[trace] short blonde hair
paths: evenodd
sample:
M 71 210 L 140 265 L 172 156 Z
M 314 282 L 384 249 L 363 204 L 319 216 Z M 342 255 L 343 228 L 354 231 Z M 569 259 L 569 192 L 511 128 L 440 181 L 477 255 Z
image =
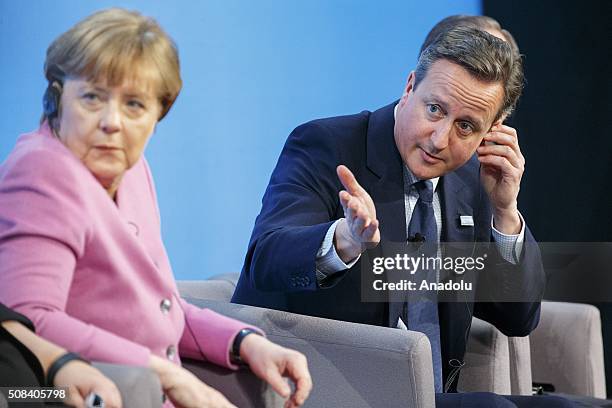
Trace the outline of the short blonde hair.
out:
M 50 87 L 61 86 L 66 78 L 75 77 L 96 81 L 103 81 L 112 86 L 117 86 L 127 79 L 139 79 L 134 76 L 144 69 L 153 69 L 157 87 L 156 91 L 161 107 L 160 120 L 167 114 L 179 93 L 182 85 L 177 47 L 173 41 L 163 30 L 154 19 L 143 16 L 139 13 L 118 8 L 112 8 L 94 13 L 75 25 L 52 42 L 47 51 L 44 71 Z M 43 120 L 53 119 L 45 110 Z

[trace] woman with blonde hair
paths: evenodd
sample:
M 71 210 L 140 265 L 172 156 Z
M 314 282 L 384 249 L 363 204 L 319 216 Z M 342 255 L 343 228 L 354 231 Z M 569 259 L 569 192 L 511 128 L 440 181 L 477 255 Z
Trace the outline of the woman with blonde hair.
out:
M 122 9 L 109 9 L 89 16 L 58 37 L 48 48 L 45 66 L 48 87 L 44 95 L 44 113 L 38 130 L 21 136 L 0 171 L 0 302 L 30 318 L 40 335 L 90 360 L 150 367 L 158 374 L 165 393 L 174 405 L 187 407 L 232 406 L 225 398 L 180 367 L 180 356 L 205 360 L 230 368 L 245 364 L 288 400 L 287 406 L 300 406 L 309 394 L 311 383 L 305 356 L 269 342 L 259 329 L 189 304 L 180 298 L 162 240 L 159 215 L 153 179 L 143 151 L 158 122 L 168 113 L 181 88 L 178 52 L 173 42 L 154 20 Z M 282 376 L 290 377 L 297 385 L 293 395 Z

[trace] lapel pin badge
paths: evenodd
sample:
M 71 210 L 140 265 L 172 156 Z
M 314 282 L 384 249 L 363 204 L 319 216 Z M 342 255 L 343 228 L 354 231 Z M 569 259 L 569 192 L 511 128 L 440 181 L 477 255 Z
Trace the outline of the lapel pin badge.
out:
M 460 226 L 464 227 L 473 226 L 474 226 L 474 224 L 473 217 L 470 215 L 460 215 Z

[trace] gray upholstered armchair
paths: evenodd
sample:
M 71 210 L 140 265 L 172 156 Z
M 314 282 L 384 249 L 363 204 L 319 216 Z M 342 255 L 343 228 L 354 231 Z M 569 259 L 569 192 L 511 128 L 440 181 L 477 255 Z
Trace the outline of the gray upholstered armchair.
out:
M 314 385 L 307 407 L 335 406 L 340 407 L 434 407 L 433 377 L 429 342 L 422 333 L 330 320 L 229 303 L 238 274 L 226 274 L 200 281 L 179 281 L 178 286 L 182 296 L 190 302 L 261 327 L 273 342 L 301 351 L 307 355 Z M 600 317 L 597 309 L 588 305 L 544 301 L 539 326 L 528 338 L 507 338 L 491 325 L 478 319 L 473 320 L 464 367 L 460 375 L 459 389 L 463 391 L 488 391 L 504 394 L 530 395 L 532 391 L 532 381 L 553 385 L 557 392 L 605 398 L 605 385 Z M 186 360 L 185 366 L 206 382 L 219 390 L 239 407 L 281 407 L 283 401 L 265 384 L 247 370 L 235 372 L 204 363 Z M 128 406 L 161 406 L 161 394 L 158 381 L 148 370 L 101 366 L 117 382 Z
M 281 345 L 301 351 L 307 356 L 314 384 L 313 390 L 305 406 L 310 407 L 334 406 L 355 408 L 380 406 L 389 407 L 434 407 L 433 376 L 429 340 L 420 333 L 325 319 L 242 305 L 230 304 L 229 300 L 235 285 L 237 275 L 223 275 L 207 281 L 178 282 L 180 293 L 187 301 L 258 326 L 263 329 L 271 340 Z M 223 384 L 213 384 L 233 402 L 237 388 Z M 390 376 L 389 373 L 404 373 L 404 376 Z M 262 406 L 252 403 L 244 406 Z
M 179 292 L 190 302 L 260 326 L 265 330 L 274 342 L 303 351 L 307 355 L 315 384 L 308 406 L 433 406 L 433 380 L 427 339 L 418 333 L 330 320 L 228 303 L 236 284 L 238 274 L 223 274 L 204 281 L 179 281 Z M 590 305 L 554 302 L 543 302 L 540 325 L 529 337 L 507 337 L 488 323 L 475 318 L 472 324 L 466 357 L 466 366 L 462 369 L 458 389 L 465 391 L 488 391 L 504 394 L 531 395 L 533 382 L 551 384 L 557 392 L 605 398 L 605 382 L 600 318 L 598 310 Z M 388 373 L 404 372 L 402 379 Z M 225 389 L 228 395 L 233 392 L 229 389 Z

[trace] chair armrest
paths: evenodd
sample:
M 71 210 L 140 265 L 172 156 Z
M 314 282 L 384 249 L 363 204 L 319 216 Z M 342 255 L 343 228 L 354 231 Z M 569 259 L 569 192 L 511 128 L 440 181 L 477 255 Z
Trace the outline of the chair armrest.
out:
M 158 376 L 151 370 L 147 368 L 101 363 L 96 362 L 92 364 L 115 383 L 120 392 L 124 407 L 150 407 L 154 408 L 162 406 L 162 391 Z
M 429 407 L 435 406 L 431 350 L 428 339 L 421 333 L 326 319 L 255 307 L 208 300 L 185 298 L 189 302 L 259 327 L 265 331 L 268 338 L 275 343 L 300 351 L 306 355 L 314 384 L 313 390 L 305 405 L 307 407 L 338 406 L 349 406 L 353 408 L 378 406 Z
M 464 360 L 465 365 L 460 374 L 458 386 L 458 390 L 470 392 L 484 391 L 507 395 L 511 393 L 508 337 L 504 335 L 489 323 L 477 318 L 473 318 Z
M 208 385 L 214 388 L 223 394 L 228 400 L 238 407 L 252 408 L 258 408 L 262 407 L 271 408 L 281 408 L 284 403 L 284 399 L 274 392 L 272 388 L 265 382 L 261 380 L 250 371 L 246 369 L 235 371 L 224 368 L 210 363 L 188 359 L 182 361 L 184 367 L 190 371 Z
M 600 312 L 596 307 L 584 304 L 546 301 L 542 303 L 542 308 L 539 326 L 530 336 L 533 381 L 543 383 L 553 384 L 558 392 L 604 398 L 606 394 Z

